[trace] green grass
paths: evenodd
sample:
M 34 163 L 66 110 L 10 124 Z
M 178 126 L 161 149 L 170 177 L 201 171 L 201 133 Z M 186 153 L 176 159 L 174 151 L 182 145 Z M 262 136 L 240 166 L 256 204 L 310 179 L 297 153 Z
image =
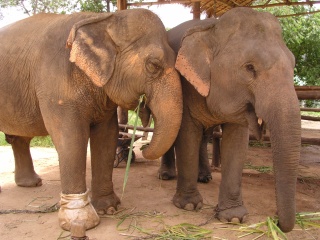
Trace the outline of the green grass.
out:
M 4 133 L 0 132 L 0 146 L 3 146 L 10 145 L 6 142 Z
M 250 140 L 249 142 L 249 146 L 254 147 L 264 147 L 266 148 L 271 147 L 271 143 L 267 142 L 263 142 L 255 140 Z
M 46 136 L 42 137 L 37 137 L 33 138 L 30 144 L 31 147 L 54 147 L 54 145 L 50 136 Z
M 251 164 L 253 163 L 245 163 L 244 168 L 247 169 L 252 169 L 262 173 L 269 173 L 273 172 L 273 168 L 270 166 L 255 166 Z
M 134 125 L 135 120 L 136 116 L 136 113 L 135 112 L 130 110 L 129 112 L 128 110 L 128 125 Z M 142 126 L 142 123 L 140 117 L 138 120 L 137 126 Z M 150 127 L 153 128 L 154 126 L 154 121 L 152 120 Z
M 133 125 L 135 124 L 136 114 L 137 116 L 136 112 L 130 110 L 129 112 L 128 110 L 128 125 Z M 142 126 L 142 123 L 140 118 L 139 117 L 137 124 L 137 126 Z
M 313 112 L 301 111 L 301 115 L 307 116 L 320 117 L 320 112 Z
M 50 137 L 51 136 L 45 136 L 43 137 L 34 137 L 31 142 L 30 145 L 32 147 L 54 147 L 53 143 Z M 7 143 L 5 139 L 5 134 L 1 132 L 0 133 L 0 146 L 7 146 L 11 145 Z

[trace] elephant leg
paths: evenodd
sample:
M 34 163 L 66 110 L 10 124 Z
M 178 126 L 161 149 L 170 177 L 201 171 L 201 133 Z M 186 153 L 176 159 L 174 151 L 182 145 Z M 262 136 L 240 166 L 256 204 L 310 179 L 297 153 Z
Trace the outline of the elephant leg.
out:
M 222 176 L 219 193 L 219 200 L 216 209 L 216 217 L 220 220 L 233 221 L 238 221 L 242 222 L 248 213 L 243 204 L 241 189 L 242 172 L 247 153 L 249 135 L 247 127 L 242 126 L 235 124 L 227 123 L 222 126 L 221 158 L 221 174 Z
M 117 117 L 116 110 L 110 118 L 103 122 L 98 124 L 91 127 L 90 136 L 91 159 L 92 175 L 92 203 L 96 210 L 100 214 L 113 214 L 117 210 L 120 200 L 114 192 L 113 187 L 112 176 L 117 144 L 118 134 L 119 134 Z
M 199 161 L 199 151 L 202 137 L 203 133 L 203 128 L 200 124 L 196 124 L 191 118 L 191 117 L 187 111 L 184 111 L 183 115 L 182 124 L 177 138 L 175 143 L 176 159 L 177 166 L 178 172 L 177 185 L 177 189 L 175 194 L 173 198 L 173 202 L 176 207 L 188 210 L 200 209 L 203 204 L 203 200 L 197 188 L 198 171 Z
M 42 181 L 38 174 L 35 172 L 30 151 L 30 142 L 32 138 L 16 136 L 6 135 L 6 141 L 12 145 L 15 161 L 15 181 L 18 186 L 25 187 L 34 187 L 42 185 Z
M 210 163 L 209 163 L 207 147 L 209 141 L 212 136 L 213 128 L 210 128 L 206 130 L 205 129 L 201 143 L 199 154 L 199 169 L 198 182 L 204 183 L 208 183 L 212 179 Z
M 159 179 L 168 180 L 173 179 L 176 177 L 176 173 L 175 158 L 174 146 L 172 146 L 161 158 L 161 164 L 159 169 L 158 172 Z
M 51 136 L 58 153 L 59 161 L 61 184 L 62 193 L 61 194 L 59 214 L 58 214 L 60 227 L 70 232 L 72 224 L 78 221 L 85 226 L 86 229 L 91 229 L 99 224 L 100 219 L 91 203 L 88 190 L 86 184 L 86 167 L 87 147 L 89 138 L 90 128 L 89 124 L 86 118 L 79 116 L 79 113 L 73 109 L 67 106 L 58 108 L 54 108 L 54 103 L 48 107 L 50 108 L 45 107 L 41 109 L 46 127 Z

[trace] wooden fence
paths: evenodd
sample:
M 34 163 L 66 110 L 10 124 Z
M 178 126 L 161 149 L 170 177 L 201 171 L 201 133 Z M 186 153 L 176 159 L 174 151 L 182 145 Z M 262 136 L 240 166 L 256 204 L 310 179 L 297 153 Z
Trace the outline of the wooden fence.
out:
M 320 100 L 320 86 L 302 86 L 304 87 L 298 86 L 300 87 L 295 87 L 296 92 L 299 100 Z M 215 167 L 220 165 L 220 138 L 222 137 L 222 133 L 220 132 L 213 132 L 213 155 L 212 163 Z M 320 138 L 311 138 L 303 137 L 302 135 L 301 142 L 302 144 L 319 145 L 320 145 Z M 301 119 L 305 120 L 320 121 L 320 117 L 314 117 L 301 115 Z M 320 112 L 320 108 L 301 108 L 302 113 L 306 111 L 310 112 Z M 141 127 L 137 127 L 137 130 L 147 132 L 153 132 L 153 128 L 148 127 L 148 128 Z M 133 126 L 123 124 L 119 124 L 120 129 L 133 129 Z M 269 136 L 264 136 L 263 139 L 265 141 L 270 141 Z M 250 139 L 252 140 L 256 139 L 252 136 L 250 136 Z

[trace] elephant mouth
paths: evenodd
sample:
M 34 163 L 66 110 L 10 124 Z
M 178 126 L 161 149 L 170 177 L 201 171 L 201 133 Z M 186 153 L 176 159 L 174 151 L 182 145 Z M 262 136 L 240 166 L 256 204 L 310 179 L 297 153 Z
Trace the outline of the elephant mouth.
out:
M 247 122 L 249 126 L 250 133 L 259 141 L 262 139 L 264 131 L 265 131 L 266 124 L 264 120 L 257 115 L 255 110 L 253 106 L 250 104 L 249 103 L 247 110 L 247 117 L 246 115 Z

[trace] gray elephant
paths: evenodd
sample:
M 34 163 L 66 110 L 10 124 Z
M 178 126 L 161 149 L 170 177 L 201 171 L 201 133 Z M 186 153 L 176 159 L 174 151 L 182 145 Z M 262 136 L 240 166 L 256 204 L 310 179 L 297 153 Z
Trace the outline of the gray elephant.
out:
M 62 190 L 59 215 L 60 226 L 69 231 L 74 220 L 82 220 L 87 230 L 99 224 L 98 213 L 113 213 L 121 202 L 113 191 L 112 174 L 118 136 L 117 105 L 127 109 L 133 109 L 137 106 L 140 95 L 145 94 L 147 106 L 151 109 L 155 122 L 155 132 L 148 148 L 143 151 L 143 156 L 148 159 L 157 159 L 169 149 L 177 135 L 182 115 L 182 93 L 179 75 L 174 68 L 175 54 L 168 44 L 165 28 L 159 18 L 148 10 L 139 9 L 100 14 L 92 13 L 81 13 L 70 15 L 40 14 L 0 29 L 0 130 L 6 134 L 8 141 L 12 144 L 15 160 L 15 181 L 18 186 L 31 187 L 41 185 L 41 179 L 34 170 L 29 148 L 31 137 L 50 135 L 58 152 Z M 92 206 L 88 193 L 85 174 L 87 146 L 90 137 L 92 176 Z
M 241 190 L 241 177 L 248 146 L 249 129 L 260 139 L 262 127 L 258 122 L 259 118 L 263 119 L 270 131 L 274 165 L 274 170 L 276 185 L 276 199 L 280 228 L 285 232 L 291 231 L 295 223 L 295 189 L 297 177 L 297 168 L 299 163 L 301 142 L 301 128 L 299 104 L 293 85 L 293 75 L 295 62 L 293 54 L 287 48 L 282 38 L 281 28 L 279 23 L 275 17 L 268 13 L 261 13 L 248 8 L 235 8 L 226 13 L 218 19 L 195 20 L 184 23 L 168 31 L 169 42 L 177 54 L 176 67 L 182 76 L 183 106 L 183 114 L 181 127 L 174 145 L 178 172 L 177 189 L 173 201 L 177 207 L 189 210 L 202 207 L 202 198 L 197 188 L 199 152 L 204 130 L 212 126 L 222 124 L 221 159 L 221 169 L 222 177 L 216 214 L 217 218 L 229 221 L 236 219 L 242 221 L 247 212 L 243 202 Z M 174 157 L 172 147 L 161 166 L 160 174 L 173 168 L 174 164 L 168 165 Z

